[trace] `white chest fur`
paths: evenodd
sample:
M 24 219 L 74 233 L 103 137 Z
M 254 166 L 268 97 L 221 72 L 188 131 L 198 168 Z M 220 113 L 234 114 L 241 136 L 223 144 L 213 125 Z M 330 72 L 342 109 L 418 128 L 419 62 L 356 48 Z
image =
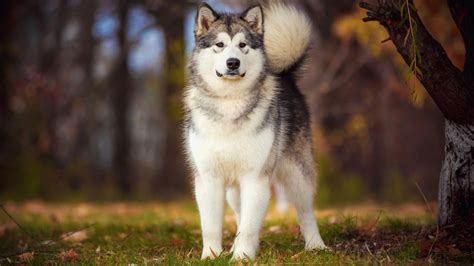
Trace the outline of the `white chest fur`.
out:
M 187 134 L 187 147 L 192 160 L 199 175 L 209 175 L 218 178 L 224 178 L 227 183 L 233 183 L 246 176 L 258 174 L 264 166 L 271 151 L 275 137 L 275 133 L 271 127 L 259 131 L 257 129 L 263 121 L 268 110 L 270 99 L 264 97 L 250 114 L 240 121 L 236 122 L 236 118 L 242 111 L 242 107 L 249 103 L 226 101 L 221 101 L 217 107 L 221 116 L 217 119 L 208 116 L 197 110 L 192 110 L 193 130 L 189 130 Z
M 199 173 L 209 175 L 220 178 L 225 178 L 227 182 L 232 183 L 237 179 L 261 170 L 265 163 L 271 150 L 274 138 L 274 134 L 269 128 L 258 133 L 248 132 L 244 129 L 231 132 L 224 128 L 214 128 L 211 130 L 205 130 L 202 129 L 197 132 L 190 132 L 188 145 L 192 158 Z

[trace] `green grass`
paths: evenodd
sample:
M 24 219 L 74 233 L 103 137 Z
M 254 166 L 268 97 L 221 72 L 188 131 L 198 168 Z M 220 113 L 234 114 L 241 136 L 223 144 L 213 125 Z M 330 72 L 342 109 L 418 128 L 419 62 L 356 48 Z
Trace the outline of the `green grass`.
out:
M 25 230 L 21 230 L 4 214 L 0 214 L 0 265 L 9 262 L 16 263 L 29 262 L 35 264 L 75 263 L 80 264 L 126 264 L 211 265 L 229 265 L 231 255 L 225 254 L 214 260 L 199 261 L 201 244 L 198 216 L 193 201 L 164 204 L 108 204 L 64 205 L 38 203 L 17 205 L 13 204 L 5 206 Z M 418 256 L 415 233 L 422 228 L 433 227 L 434 221 L 423 212 L 408 215 L 396 214 L 397 216 L 368 211 L 359 211 L 354 207 L 350 215 L 339 214 L 338 210 L 324 211 L 320 221 L 321 234 L 332 251 L 307 252 L 303 251 L 304 243 L 299 233 L 294 213 L 283 216 L 271 210 L 267 218 L 261 237 L 261 244 L 256 263 L 261 264 L 358 264 L 391 263 L 404 264 L 421 260 Z M 229 212 L 225 217 L 224 248 L 229 251 L 235 232 L 235 226 L 232 220 L 232 216 Z M 64 233 L 78 232 L 84 238 L 71 241 L 64 240 Z M 31 256 L 20 256 L 31 252 Z M 64 255 L 64 251 L 72 251 L 68 254 Z

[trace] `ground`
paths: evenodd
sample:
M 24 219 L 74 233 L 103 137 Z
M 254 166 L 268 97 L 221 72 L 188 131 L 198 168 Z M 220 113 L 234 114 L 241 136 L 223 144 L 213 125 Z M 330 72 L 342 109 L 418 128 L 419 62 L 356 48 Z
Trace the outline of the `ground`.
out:
M 0 264 L 11 263 L 56 264 L 60 263 L 140 265 L 147 264 L 177 264 L 228 265 L 231 256 L 225 253 L 215 260 L 200 261 L 200 234 L 197 210 L 192 200 L 184 200 L 170 203 L 102 203 L 62 204 L 41 202 L 9 203 L 1 206 L 5 209 L 0 215 Z M 280 214 L 271 206 L 262 234 L 260 251 L 256 262 L 260 264 L 304 263 L 319 264 L 364 264 L 376 262 L 384 264 L 396 264 L 440 262 L 474 263 L 474 257 L 472 252 L 459 249 L 454 245 L 441 245 L 436 242 L 444 236 L 436 231 L 435 220 L 425 204 L 408 204 L 393 206 L 366 204 L 364 205 L 317 210 L 322 237 L 331 250 L 315 252 L 303 252 L 304 245 L 292 210 L 284 214 Z M 236 230 L 231 212 L 225 214 L 224 247 L 229 250 Z

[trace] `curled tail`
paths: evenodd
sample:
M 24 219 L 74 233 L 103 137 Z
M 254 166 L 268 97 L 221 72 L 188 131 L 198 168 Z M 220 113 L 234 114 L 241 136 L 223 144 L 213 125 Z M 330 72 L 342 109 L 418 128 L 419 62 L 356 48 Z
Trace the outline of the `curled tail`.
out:
M 279 1 L 269 1 L 263 6 L 264 18 L 264 42 L 270 70 L 275 73 L 280 73 L 291 69 L 298 66 L 302 61 L 309 46 L 311 31 L 311 23 L 308 17 L 302 12 L 297 10 L 295 7 L 289 6 Z

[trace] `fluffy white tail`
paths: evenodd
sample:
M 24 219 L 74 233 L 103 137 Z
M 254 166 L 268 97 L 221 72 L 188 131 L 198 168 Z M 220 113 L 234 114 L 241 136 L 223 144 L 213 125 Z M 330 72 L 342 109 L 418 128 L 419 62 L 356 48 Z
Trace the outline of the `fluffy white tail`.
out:
M 311 32 L 311 23 L 307 16 L 302 12 L 297 10 L 295 7 L 289 6 L 279 1 L 268 1 L 263 10 L 264 14 L 264 39 L 265 47 L 269 63 L 270 70 L 275 73 L 280 73 L 290 68 L 299 62 L 303 57 L 309 45 Z

